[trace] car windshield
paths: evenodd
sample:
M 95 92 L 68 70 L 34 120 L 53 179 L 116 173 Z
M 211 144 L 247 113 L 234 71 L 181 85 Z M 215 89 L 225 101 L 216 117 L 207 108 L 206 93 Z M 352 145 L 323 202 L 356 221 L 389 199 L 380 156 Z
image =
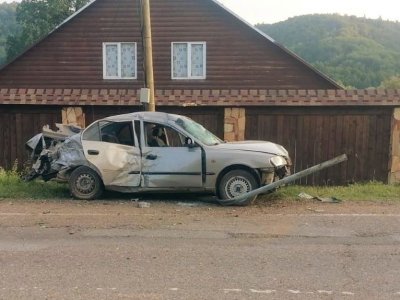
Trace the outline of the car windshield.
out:
M 198 123 L 188 118 L 184 118 L 180 117 L 182 118 L 178 118 L 175 122 L 178 126 L 182 128 L 196 139 L 200 141 L 202 143 L 209 146 L 214 145 L 216 145 L 222 143 L 223 141 L 217 137 Z

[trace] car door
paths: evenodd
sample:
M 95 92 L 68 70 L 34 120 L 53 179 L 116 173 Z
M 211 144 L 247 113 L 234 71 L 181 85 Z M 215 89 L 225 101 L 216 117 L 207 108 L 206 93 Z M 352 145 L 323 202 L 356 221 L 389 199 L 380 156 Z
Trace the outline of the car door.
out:
M 189 147 L 185 143 L 186 137 L 175 129 L 171 127 L 162 124 L 142 121 L 141 126 L 143 134 L 141 135 L 142 155 L 142 172 L 144 180 L 143 186 L 150 188 L 195 188 L 202 187 L 203 183 L 202 176 L 202 149 L 198 146 Z
M 103 121 L 99 121 L 90 126 L 82 135 L 82 143 L 85 156 L 89 162 L 93 164 L 100 172 L 105 186 L 130 187 L 136 187 L 140 186 L 141 178 L 141 153 L 136 133 L 135 132 L 132 121 L 117 122 Z

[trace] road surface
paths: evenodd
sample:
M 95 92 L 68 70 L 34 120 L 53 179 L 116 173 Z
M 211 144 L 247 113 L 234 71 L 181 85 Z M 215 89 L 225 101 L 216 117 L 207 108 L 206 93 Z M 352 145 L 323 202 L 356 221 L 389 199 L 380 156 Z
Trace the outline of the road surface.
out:
M 10 201 L 4 200 L 0 202 L 0 299 L 376 299 L 400 299 L 400 204 L 364 203 L 322 204 L 308 201 L 304 203 L 279 203 L 242 208 L 220 207 L 211 203 L 199 203 L 168 201 L 150 201 L 151 208 L 138 208 L 135 203 L 126 200 L 97 202 L 50 201 L 42 202 Z

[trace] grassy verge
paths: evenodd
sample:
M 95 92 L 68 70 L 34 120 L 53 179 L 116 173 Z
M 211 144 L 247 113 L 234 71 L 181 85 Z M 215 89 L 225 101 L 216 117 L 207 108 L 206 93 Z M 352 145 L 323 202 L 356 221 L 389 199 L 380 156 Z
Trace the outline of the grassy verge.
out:
M 332 187 L 328 186 L 324 187 L 296 186 L 294 185 L 281 188 L 276 192 L 262 197 L 266 200 L 297 200 L 300 193 L 306 193 L 312 196 L 327 197 L 335 197 L 342 200 L 355 201 L 359 201 L 363 200 L 370 201 L 400 201 L 400 185 L 387 185 L 377 182 L 372 182 L 364 184 L 357 184 L 341 187 Z M 30 182 L 25 182 L 21 180 L 17 171 L 6 171 L 0 168 L 0 199 L 69 199 L 70 195 L 67 185 L 54 182 L 45 182 L 37 180 Z
M 342 200 L 357 201 L 380 201 L 384 200 L 391 201 L 400 201 L 400 185 L 388 185 L 377 182 L 369 182 L 371 183 L 355 184 L 347 186 L 325 186 L 321 187 L 303 186 L 296 186 L 296 185 L 284 187 L 272 194 L 264 196 L 265 200 L 272 199 L 278 200 L 285 199 L 298 199 L 298 195 L 301 193 L 305 193 L 315 197 L 335 197 Z
M 20 179 L 18 172 L 14 171 L 6 171 L 0 168 L 0 199 L 55 199 L 65 199 L 70 198 L 68 188 L 65 184 L 61 184 L 54 182 L 45 182 L 36 180 L 31 182 L 25 182 Z

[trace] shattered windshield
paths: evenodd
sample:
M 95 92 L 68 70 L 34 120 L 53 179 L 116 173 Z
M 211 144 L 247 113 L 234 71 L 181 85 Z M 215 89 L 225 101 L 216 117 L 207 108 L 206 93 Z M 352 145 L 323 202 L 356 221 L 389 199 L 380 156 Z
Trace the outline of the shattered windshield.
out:
M 188 118 L 186 118 L 180 117 L 182 118 L 178 118 L 175 122 L 178 126 L 182 128 L 196 139 L 200 141 L 202 143 L 209 146 L 214 145 L 216 145 L 221 143 L 224 142 L 206 129 L 201 125 Z

